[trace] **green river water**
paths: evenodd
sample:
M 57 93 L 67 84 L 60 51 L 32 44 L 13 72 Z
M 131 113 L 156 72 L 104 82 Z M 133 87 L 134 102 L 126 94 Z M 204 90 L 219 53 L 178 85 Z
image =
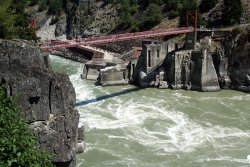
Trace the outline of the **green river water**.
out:
M 78 167 L 223 167 L 250 167 L 250 95 L 240 92 L 229 90 L 225 90 L 214 93 L 204 93 L 180 90 L 177 91 L 168 89 L 164 90 L 154 88 L 140 89 L 130 85 L 126 86 L 118 86 L 106 87 L 94 86 L 94 81 L 87 81 L 79 79 L 83 68 L 82 64 L 54 56 L 50 56 L 53 69 L 56 71 L 68 74 L 74 86 L 77 97 L 77 108 L 80 114 L 80 126 L 84 125 L 85 129 L 86 151 L 82 154 L 77 155 L 77 163 Z

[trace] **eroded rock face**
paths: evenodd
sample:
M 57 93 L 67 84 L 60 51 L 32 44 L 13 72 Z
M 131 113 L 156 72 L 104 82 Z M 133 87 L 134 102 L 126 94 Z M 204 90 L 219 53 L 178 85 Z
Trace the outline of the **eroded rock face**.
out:
M 118 6 L 116 5 L 109 4 L 104 1 L 82 0 L 67 0 L 66 3 L 66 24 L 67 22 L 66 31 L 66 35 L 68 39 L 80 37 L 83 37 L 98 36 L 102 34 L 106 34 L 110 32 L 110 30 L 114 29 L 119 20 Z M 57 29 L 56 30 L 57 34 L 60 34 L 61 30 L 64 30 L 59 25 L 63 25 L 59 23 Z
M 237 35 L 231 35 L 226 38 L 223 44 L 223 45 L 225 49 L 225 55 L 228 59 L 228 66 L 229 78 L 230 76 L 232 82 L 231 85 L 232 88 L 238 90 L 246 92 L 250 92 L 250 82 L 249 78 L 250 74 L 250 30 L 245 30 L 244 32 Z
M 74 89 L 69 79 L 69 77 L 63 74 L 54 73 L 51 69 L 48 63 L 48 57 L 41 56 L 39 49 L 34 44 L 23 41 L 16 41 L 0 40 L 0 79 L 1 83 L 7 83 L 9 88 L 9 94 L 13 95 L 15 102 L 19 105 L 21 110 L 25 115 L 27 121 L 32 129 L 38 137 L 40 147 L 45 149 L 55 155 L 53 161 L 56 166 L 60 166 L 71 167 L 75 166 L 75 156 L 77 143 L 78 129 L 79 114 L 74 108 L 75 99 L 76 97 Z

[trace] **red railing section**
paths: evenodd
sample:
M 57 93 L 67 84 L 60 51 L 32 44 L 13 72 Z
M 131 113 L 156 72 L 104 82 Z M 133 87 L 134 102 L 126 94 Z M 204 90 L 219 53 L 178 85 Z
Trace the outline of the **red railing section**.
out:
M 55 41 L 46 41 L 39 44 L 41 49 L 46 50 L 55 50 L 61 48 L 65 48 L 76 47 L 82 45 L 93 45 L 104 44 L 108 43 L 124 41 L 129 40 L 133 40 L 149 38 L 166 36 L 176 34 L 183 34 L 191 32 L 195 31 L 194 30 L 194 28 L 184 27 L 181 28 L 165 29 L 152 30 L 148 31 L 131 33 L 117 34 L 100 36 L 96 37 L 82 38 L 73 39 L 69 40 Z

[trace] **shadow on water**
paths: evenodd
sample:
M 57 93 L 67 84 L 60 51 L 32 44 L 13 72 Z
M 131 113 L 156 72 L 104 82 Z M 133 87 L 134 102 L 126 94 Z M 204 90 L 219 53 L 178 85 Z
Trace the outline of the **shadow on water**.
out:
M 144 89 L 142 88 L 136 87 L 138 88 L 133 88 L 129 89 L 114 93 L 107 95 L 102 96 L 88 100 L 84 101 L 77 102 L 75 105 L 76 107 L 81 106 L 82 106 L 92 103 L 99 102 L 99 101 L 111 98 L 118 96 L 124 95 L 130 93 Z

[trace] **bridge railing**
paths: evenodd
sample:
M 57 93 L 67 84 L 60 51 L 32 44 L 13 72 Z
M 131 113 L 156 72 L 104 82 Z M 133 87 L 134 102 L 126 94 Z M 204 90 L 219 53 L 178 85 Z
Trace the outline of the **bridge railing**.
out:
M 190 28 L 182 27 L 180 28 L 164 29 L 152 30 L 148 31 L 131 33 L 119 34 L 115 34 L 102 36 L 96 37 L 82 38 L 78 38 L 69 40 L 59 41 L 46 41 L 42 43 L 40 43 L 40 47 L 43 49 L 55 49 L 60 48 L 75 47 L 81 45 L 85 45 L 102 44 L 112 42 L 117 42 L 126 40 L 130 40 L 155 37 L 162 36 L 164 36 L 174 34 L 179 34 L 183 33 L 192 32 L 194 28 Z

